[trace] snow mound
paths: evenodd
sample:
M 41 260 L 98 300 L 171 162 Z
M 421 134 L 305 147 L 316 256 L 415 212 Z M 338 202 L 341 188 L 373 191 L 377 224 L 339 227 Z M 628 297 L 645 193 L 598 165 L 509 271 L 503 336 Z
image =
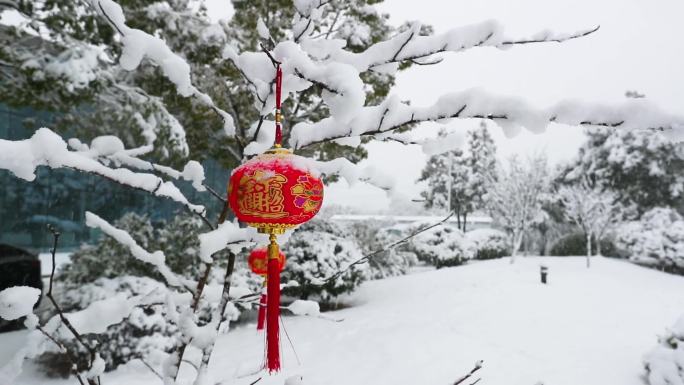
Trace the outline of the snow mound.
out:
M 41 291 L 36 288 L 25 286 L 16 286 L 5 289 L 0 292 L 0 317 L 7 320 L 14 320 L 32 313 L 33 308 L 41 295 Z

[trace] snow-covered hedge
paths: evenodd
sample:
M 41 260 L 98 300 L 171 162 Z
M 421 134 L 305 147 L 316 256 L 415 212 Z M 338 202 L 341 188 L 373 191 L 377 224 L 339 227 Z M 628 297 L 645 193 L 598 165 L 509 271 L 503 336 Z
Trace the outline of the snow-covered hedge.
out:
M 297 229 L 290 237 L 283 249 L 288 259 L 283 274 L 284 280 L 294 280 L 298 282 L 318 282 L 333 275 L 364 256 L 362 250 L 351 235 L 335 224 L 318 220 L 314 220 Z M 305 285 L 289 289 L 289 293 L 293 293 L 303 299 L 315 298 L 324 304 L 330 302 L 336 297 L 342 294 L 351 292 L 370 277 L 370 269 L 366 263 L 356 266 L 333 280 L 322 285 Z
M 505 256 L 510 255 L 510 248 L 511 244 L 508 235 L 502 231 L 494 229 L 484 229 L 475 229 L 470 231 L 465 234 L 467 239 L 472 243 L 476 250 L 475 259 L 485 260 L 486 259 L 500 258 Z
M 416 254 L 408 250 L 406 245 L 401 245 L 387 250 L 373 256 L 369 261 L 372 273 L 374 279 L 380 279 L 388 277 L 407 274 L 410 268 L 418 263 Z M 389 245 L 400 240 L 408 235 L 410 229 L 406 226 L 396 225 L 397 226 L 385 227 L 378 230 L 372 242 L 372 250 L 379 250 L 385 248 Z
M 619 228 L 616 235 L 616 242 L 619 247 L 629 252 L 631 260 L 636 263 L 659 268 L 667 271 L 684 273 L 684 218 L 674 210 L 670 208 L 656 208 L 649 211 L 642 216 L 641 220 L 628 223 Z
M 418 235 L 411 240 L 411 250 L 417 255 L 418 259 L 432 265 L 438 268 L 459 265 L 470 259 L 474 258 L 476 250 L 474 245 L 460 230 L 445 226 L 438 226 L 422 233 Z
M 684 384 L 684 315 L 675 324 L 672 328 L 667 330 L 664 336 L 659 337 L 659 344 L 644 356 L 644 363 L 647 374 L 647 380 L 650 385 L 679 385 Z

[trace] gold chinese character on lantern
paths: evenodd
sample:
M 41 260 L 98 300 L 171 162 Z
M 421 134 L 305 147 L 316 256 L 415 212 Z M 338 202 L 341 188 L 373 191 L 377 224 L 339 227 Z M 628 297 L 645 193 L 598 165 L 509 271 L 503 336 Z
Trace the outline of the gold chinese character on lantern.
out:
M 288 216 L 283 203 L 284 199 L 282 189 L 284 184 L 287 182 L 287 178 L 281 174 L 257 170 L 252 173 L 245 174 L 240 180 L 238 186 L 238 203 L 240 210 L 246 214 L 262 218 L 282 218 Z

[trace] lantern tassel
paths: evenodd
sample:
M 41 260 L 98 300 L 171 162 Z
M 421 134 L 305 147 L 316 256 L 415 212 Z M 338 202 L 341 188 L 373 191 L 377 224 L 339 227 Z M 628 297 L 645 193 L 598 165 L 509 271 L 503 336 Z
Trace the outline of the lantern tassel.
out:
M 264 277 L 264 289 L 262 289 L 262 293 L 260 299 L 258 311 L 257 326 L 257 330 L 260 331 L 264 329 L 266 317 L 267 296 L 266 292 L 267 288 L 266 289 L 267 284 L 266 277 Z
M 280 272 L 279 247 L 276 241 L 276 234 L 270 234 L 270 243 L 268 247 L 268 268 L 267 291 L 266 327 L 267 343 L 267 360 L 266 365 L 269 372 L 278 372 L 281 366 L 280 361 L 279 325 L 280 311 Z

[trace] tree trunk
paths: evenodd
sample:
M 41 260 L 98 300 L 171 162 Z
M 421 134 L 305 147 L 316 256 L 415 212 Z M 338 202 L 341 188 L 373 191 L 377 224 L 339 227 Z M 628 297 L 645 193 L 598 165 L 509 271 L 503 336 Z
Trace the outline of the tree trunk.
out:
M 519 232 L 514 232 L 513 235 L 513 242 L 512 253 L 511 257 L 510 262 L 512 265 L 514 263 L 523 238 L 523 232 L 521 231 Z
M 598 236 L 596 240 L 595 238 L 596 246 L 596 251 L 595 255 L 598 256 L 602 256 L 601 247 L 601 238 L 599 237 Z
M 460 209 L 458 205 L 457 204 L 455 211 L 456 211 L 457 225 L 457 226 L 460 231 L 461 227 L 461 222 Z
M 587 243 L 586 262 L 587 268 L 590 268 L 591 247 L 591 233 L 587 232 Z
M 466 230 L 467 216 L 467 212 L 464 212 L 463 217 L 463 228 L 462 230 L 465 234 Z

